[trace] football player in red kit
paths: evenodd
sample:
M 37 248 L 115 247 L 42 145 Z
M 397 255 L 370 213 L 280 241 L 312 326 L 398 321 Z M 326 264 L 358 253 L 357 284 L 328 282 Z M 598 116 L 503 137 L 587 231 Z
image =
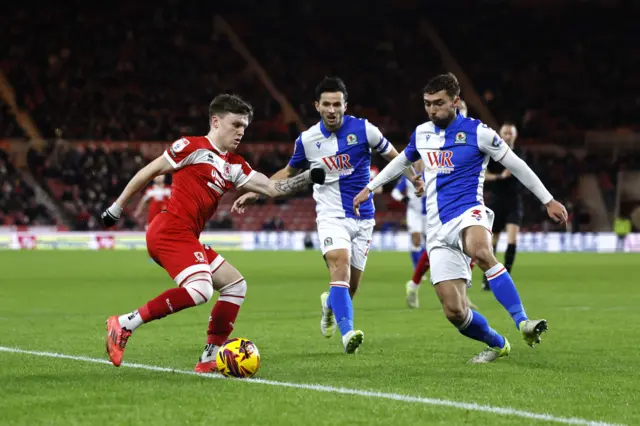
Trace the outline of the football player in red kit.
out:
M 156 215 L 165 210 L 169 199 L 171 195 L 171 189 L 165 183 L 165 176 L 161 175 L 153 178 L 153 185 L 147 189 L 139 201 L 134 214 L 135 217 L 142 222 L 144 209 L 148 203 L 147 216 L 145 226 L 145 230 L 155 217 Z
M 126 344 L 132 333 L 143 324 L 209 301 L 216 289 L 220 295 L 210 315 L 205 349 L 194 371 L 205 373 L 217 371 L 215 359 L 219 347 L 228 339 L 245 296 L 247 285 L 241 273 L 210 247 L 199 243 L 199 236 L 206 223 L 215 212 L 222 196 L 232 188 L 240 188 L 272 197 L 289 195 L 312 184 L 324 184 L 325 170 L 313 169 L 288 179 L 275 181 L 253 170 L 245 160 L 235 152 L 253 115 L 252 107 L 237 96 L 224 94 L 216 97 L 211 103 L 209 109 L 210 132 L 205 136 L 184 137 L 176 141 L 159 157 L 139 171 L 131 180 L 115 203 L 102 214 L 105 227 L 113 226 L 119 218 L 125 205 L 134 194 L 143 188 L 156 176 L 173 173 L 172 194 L 165 211 L 155 217 L 148 228 L 146 238 L 149 256 L 166 270 L 177 286 L 166 291 L 134 311 L 118 316 L 111 316 L 107 321 L 106 348 L 112 363 L 117 367 L 121 364 Z

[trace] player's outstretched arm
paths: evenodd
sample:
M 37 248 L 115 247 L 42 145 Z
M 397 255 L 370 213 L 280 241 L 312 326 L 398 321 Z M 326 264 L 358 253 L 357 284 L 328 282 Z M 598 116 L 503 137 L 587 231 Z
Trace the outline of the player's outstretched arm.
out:
M 397 178 L 407 170 L 414 163 L 406 156 L 404 151 L 397 156 L 356 196 L 353 201 L 354 212 L 359 216 L 359 206 L 368 199 L 372 191 L 381 186 Z
M 547 207 L 547 211 L 550 217 L 557 222 L 565 224 L 568 216 L 566 209 L 562 204 L 555 200 L 539 178 L 527 164 L 512 151 L 508 150 L 499 162 L 508 170 L 525 186 Z
M 255 203 L 260 198 L 260 194 L 250 190 L 236 199 L 231 209 L 232 212 L 244 213 L 245 209 L 250 205 Z M 284 180 L 298 175 L 301 171 L 301 169 L 294 168 L 287 164 L 284 168 L 275 173 L 270 179 L 273 180 Z M 244 190 L 248 190 L 246 184 L 242 189 Z
M 164 156 L 160 156 L 136 173 L 126 186 L 122 193 L 118 198 L 101 216 L 104 226 L 108 228 L 114 225 L 119 219 L 124 207 L 133 195 L 143 188 L 155 177 L 173 171 L 173 167 Z
M 319 168 L 315 168 L 293 177 L 286 179 L 273 180 L 260 173 L 256 173 L 244 186 L 247 190 L 274 198 L 279 197 L 287 196 L 306 188 L 311 184 L 324 184 L 326 175 L 324 170 Z

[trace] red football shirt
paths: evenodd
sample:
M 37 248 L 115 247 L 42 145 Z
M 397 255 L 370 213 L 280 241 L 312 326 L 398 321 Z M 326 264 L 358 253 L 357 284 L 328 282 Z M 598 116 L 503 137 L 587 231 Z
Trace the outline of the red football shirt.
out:
M 163 210 L 165 210 L 169 199 L 171 194 L 171 188 L 164 185 L 154 185 L 148 189 L 143 196 L 144 200 L 149 200 L 148 210 L 147 223 L 151 223 L 154 217 Z
M 171 197 L 167 206 L 167 211 L 184 221 L 198 237 L 207 222 L 216 211 L 220 200 L 224 194 L 233 187 L 240 188 L 248 182 L 255 172 L 240 155 L 219 151 L 207 136 L 202 137 L 184 137 L 176 141 L 164 152 L 164 156 L 174 168 Z

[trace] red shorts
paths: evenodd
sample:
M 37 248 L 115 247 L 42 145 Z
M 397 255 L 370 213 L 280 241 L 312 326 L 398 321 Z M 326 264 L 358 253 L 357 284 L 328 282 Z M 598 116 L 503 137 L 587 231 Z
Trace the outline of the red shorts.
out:
M 180 220 L 170 213 L 162 212 L 155 217 L 147 229 L 146 238 L 148 253 L 153 260 L 165 269 L 178 286 L 195 273 L 204 272 L 214 273 L 224 262 L 224 258 L 208 246 L 201 244 L 197 236 Z

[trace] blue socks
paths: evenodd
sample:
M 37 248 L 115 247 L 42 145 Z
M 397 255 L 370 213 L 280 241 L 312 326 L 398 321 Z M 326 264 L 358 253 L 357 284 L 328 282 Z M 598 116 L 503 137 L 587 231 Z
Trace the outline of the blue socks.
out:
M 420 258 L 425 249 L 422 247 L 416 247 L 412 246 L 410 254 L 413 265 L 414 270 L 415 269 Z
M 343 281 L 330 282 L 330 290 L 327 302 L 328 307 L 332 310 L 335 316 L 340 333 L 344 336 L 345 334 L 354 329 L 353 321 L 354 313 L 352 301 L 349 292 L 349 284 Z
M 461 334 L 462 334 L 472 339 L 486 343 L 489 347 L 500 348 L 504 347 L 505 341 L 504 337 L 499 334 L 493 329 L 489 325 L 485 317 L 484 317 L 479 313 L 468 308 L 467 316 L 464 323 L 458 327 Z
M 484 273 L 488 280 L 491 290 L 498 301 L 508 312 L 514 321 L 518 330 L 520 322 L 528 319 L 514 283 L 509 273 L 503 265 L 499 263 Z

